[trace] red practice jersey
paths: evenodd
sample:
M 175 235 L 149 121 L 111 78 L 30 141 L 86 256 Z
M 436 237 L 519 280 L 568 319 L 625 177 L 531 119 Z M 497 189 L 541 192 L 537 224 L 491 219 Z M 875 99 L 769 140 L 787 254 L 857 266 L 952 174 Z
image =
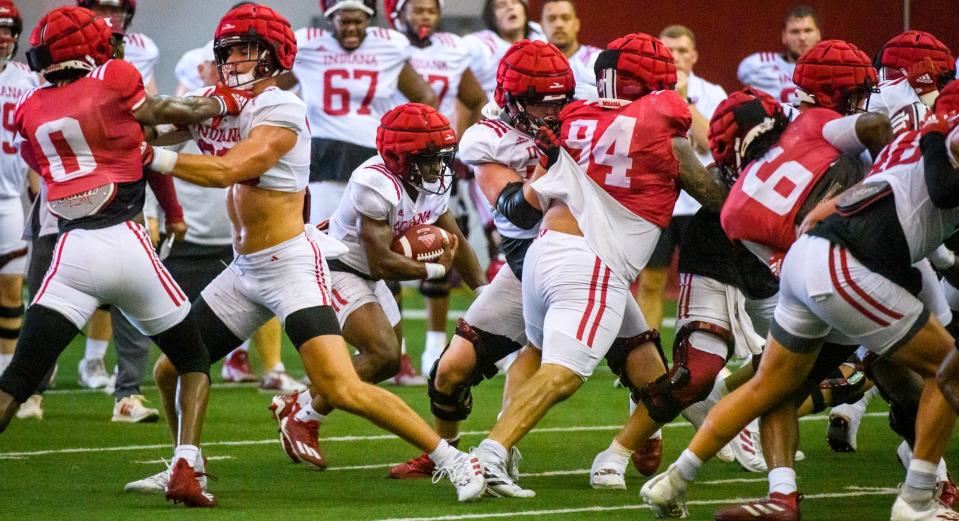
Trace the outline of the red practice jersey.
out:
M 837 112 L 822 108 L 805 110 L 785 130 L 776 144 L 761 157 L 747 165 L 732 188 L 721 212 L 721 225 L 730 239 L 757 243 L 785 253 L 796 239 L 796 217 L 809 194 L 840 154 L 822 135 L 823 125 L 842 116 Z
M 673 91 L 657 91 L 632 102 L 621 102 L 617 100 L 577 101 L 566 107 L 560 116 L 562 122 L 561 139 L 566 149 L 592 180 L 602 187 L 617 201 L 633 213 L 662 228 L 668 225 L 681 187 L 678 180 L 679 164 L 672 151 L 672 138 L 686 136 L 691 123 L 691 114 L 687 104 Z
M 110 60 L 80 79 L 61 87 L 48 86 L 31 91 L 21 100 L 15 114 L 15 128 L 25 140 L 40 169 L 40 173 L 49 189 L 48 198 L 54 200 L 77 194 L 108 183 L 123 183 L 135 181 L 142 177 L 141 143 L 144 139 L 142 128 L 132 114 L 143 103 L 146 95 L 140 74 L 132 64 L 121 60 Z

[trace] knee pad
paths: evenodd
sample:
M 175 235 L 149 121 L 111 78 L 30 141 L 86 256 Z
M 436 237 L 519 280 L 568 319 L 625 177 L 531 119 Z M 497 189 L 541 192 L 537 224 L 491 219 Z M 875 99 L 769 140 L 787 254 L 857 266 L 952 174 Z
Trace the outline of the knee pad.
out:
M 285 320 L 284 329 L 297 351 L 306 342 L 315 337 L 329 335 L 342 335 L 338 320 L 332 306 L 316 306 L 298 310 L 287 316 Z
M 458 319 L 455 334 L 469 341 L 473 346 L 477 361 L 473 379 L 470 385 L 477 385 L 483 380 L 493 377 L 499 372 L 495 363 L 504 357 L 522 348 L 520 344 L 503 335 L 493 334 L 472 326 L 462 319 Z
M 385 280 L 384 282 L 391 293 L 394 297 L 398 297 L 401 293 L 402 288 L 400 282 L 395 280 Z
M 0 318 L 11 319 L 18 319 L 22 317 L 24 311 L 24 307 L 22 304 L 19 306 L 10 307 L 6 306 L 0 306 Z M 19 327 L 6 327 L 0 326 L 0 339 L 16 340 L 19 337 L 21 328 Z
M 419 288 L 420 291 L 423 296 L 429 298 L 447 298 L 449 295 L 451 286 L 450 281 L 451 269 L 442 279 L 434 280 L 425 279 L 421 280 Z
M 466 383 L 456 386 L 452 394 L 445 394 L 436 389 L 434 384 L 439 362 L 438 359 L 433 365 L 428 378 L 428 393 L 430 400 L 431 411 L 434 416 L 445 421 L 462 421 L 468 417 L 472 409 L 471 385 Z
M 633 394 L 634 401 L 642 401 L 652 419 L 660 423 L 667 423 L 679 415 L 684 408 L 708 397 L 716 378 L 726 362 L 725 358 L 693 348 L 690 338 L 693 333 L 700 332 L 716 336 L 728 345 L 728 352 L 732 353 L 733 343 L 732 334 L 724 328 L 704 321 L 694 321 L 685 325 L 677 332 L 673 347 L 673 365 L 669 371 L 654 381 L 647 384 Z
M 650 329 L 638 335 L 631 337 L 620 337 L 615 339 L 607 353 L 606 358 L 607 364 L 611 371 L 618 377 L 620 381 L 626 388 L 635 393 L 638 389 L 629 379 L 626 369 L 627 360 L 630 353 L 635 349 L 648 342 L 653 342 L 661 359 L 664 367 L 668 367 L 667 360 L 661 344 L 661 338 L 657 329 Z
M 33 305 L 28 311 L 25 317 L 22 336 L 10 364 L 0 377 L 0 388 L 12 395 L 18 403 L 22 403 L 35 393 L 43 379 L 54 366 L 58 357 L 71 341 L 79 332 L 77 327 L 59 312 L 40 305 Z
M 211 361 L 209 352 L 203 341 L 198 324 L 194 314 L 190 313 L 181 321 L 165 331 L 151 337 L 157 345 L 170 361 L 176 370 L 178 376 L 186 373 L 199 372 L 209 375 L 209 370 Z

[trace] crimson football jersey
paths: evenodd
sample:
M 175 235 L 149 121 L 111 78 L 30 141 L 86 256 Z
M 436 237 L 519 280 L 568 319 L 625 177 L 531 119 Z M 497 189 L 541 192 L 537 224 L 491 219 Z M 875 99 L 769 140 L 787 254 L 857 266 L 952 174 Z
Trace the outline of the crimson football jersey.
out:
M 836 112 L 822 107 L 803 111 L 787 128 L 776 143 L 761 157 L 747 165 L 732 188 L 721 212 L 721 221 L 723 228 L 730 239 L 760 244 L 785 253 L 796 239 L 796 217 L 810 192 L 841 153 L 823 137 L 822 131 L 825 124 L 842 116 Z
M 617 201 L 632 212 L 662 228 L 669 224 L 680 189 L 678 177 L 680 166 L 672 151 L 672 137 L 685 137 L 691 124 L 691 113 L 686 102 L 673 91 L 656 91 L 631 103 L 619 100 L 576 101 L 565 108 L 559 118 L 563 121 L 561 135 L 564 146 L 592 180 L 602 187 Z
M 142 176 L 141 142 L 145 139 L 141 127 L 132 114 L 144 102 L 146 95 L 140 74 L 131 63 L 119 60 L 110 60 L 76 81 L 60 87 L 49 86 L 29 91 L 20 102 L 15 114 L 15 126 L 36 160 L 43 178 L 49 189 L 48 196 L 51 201 L 77 194 L 108 183 L 125 183 L 139 180 Z

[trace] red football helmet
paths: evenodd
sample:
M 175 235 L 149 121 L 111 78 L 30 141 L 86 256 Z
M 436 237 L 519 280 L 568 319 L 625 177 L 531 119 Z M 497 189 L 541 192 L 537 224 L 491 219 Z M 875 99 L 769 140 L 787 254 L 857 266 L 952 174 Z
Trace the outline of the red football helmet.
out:
M 27 54 L 27 60 L 32 70 L 42 73 L 47 80 L 53 82 L 60 78 L 61 71 L 90 71 L 113 57 L 112 32 L 108 24 L 89 9 L 69 6 L 54 9 L 45 15 L 31 33 L 30 42 L 32 47 Z
M 419 36 L 422 31 L 411 32 L 402 19 L 401 13 L 408 0 L 384 0 L 384 6 L 386 13 L 386 17 L 388 22 L 392 28 L 402 32 Z M 442 10 L 445 4 L 444 0 L 435 0 L 439 9 Z M 422 40 L 425 36 L 419 38 Z
M 545 124 L 558 129 L 558 118 L 552 117 L 543 119 L 534 117 L 527 112 L 527 105 L 556 105 L 559 110 L 572 100 L 575 88 L 575 80 L 566 56 L 553 45 L 543 41 L 521 40 L 508 49 L 499 64 L 496 76 L 497 83 L 494 95 L 496 103 L 504 109 L 511 125 L 530 135 L 534 135 L 539 125 Z
M 281 72 L 291 69 L 297 52 L 297 42 L 290 24 L 283 16 L 267 6 L 255 4 L 245 4 L 229 11 L 221 20 L 216 30 L 214 41 L 214 52 L 221 81 L 231 87 L 247 86 L 265 78 L 276 76 Z M 233 46 L 247 44 L 247 59 L 242 61 L 227 63 Z M 251 62 L 256 64 L 244 74 L 236 71 L 238 65 Z
M 376 0 L 320 0 L 320 7 L 325 17 L 329 18 L 337 11 L 343 9 L 353 9 L 360 10 L 366 13 L 372 18 L 376 15 Z
M 878 77 L 877 72 L 866 54 L 850 43 L 840 40 L 824 40 L 805 52 L 799 59 L 793 75 L 793 81 L 798 87 L 797 94 L 800 101 L 809 103 L 834 110 L 843 114 L 856 112 L 861 109 L 852 103 L 852 97 L 858 95 L 865 97 L 870 93 L 877 92 Z
M 672 89 L 678 80 L 673 56 L 665 44 L 656 38 L 644 33 L 634 33 L 619 38 L 610 43 L 606 49 L 600 53 L 594 66 L 599 96 L 603 98 L 622 99 L 632 101 L 654 91 Z
M 956 76 L 956 67 L 955 58 L 949 48 L 933 35 L 927 32 L 914 30 L 902 33 L 892 38 L 885 43 L 877 55 L 874 64 L 879 73 L 880 78 L 884 80 L 896 79 L 904 76 L 911 66 L 927 57 L 931 58 L 936 67 L 941 71 L 939 87 L 940 90 Z
M 15 55 L 17 49 L 19 36 L 22 33 L 23 23 L 21 15 L 18 9 L 12 0 L 0 0 L 0 27 L 8 27 L 11 31 L 11 37 L 7 38 L 0 38 L 0 44 L 12 44 L 10 52 L 5 56 L 0 56 L 0 64 L 5 63 Z
M 131 23 L 135 13 L 136 7 L 136 0 L 77 0 L 77 6 L 92 9 L 97 6 L 114 7 L 122 7 L 124 11 L 124 15 L 121 26 L 116 32 L 120 32 L 120 28 L 124 33 Z
M 742 166 L 747 164 L 765 153 L 777 140 L 788 124 L 788 120 L 780 103 L 761 90 L 748 87 L 733 93 L 718 105 L 710 121 L 708 134 L 709 146 L 715 161 L 728 185 L 732 186 L 738 177 Z
M 399 176 L 409 185 L 422 192 L 441 194 L 449 190 L 452 185 L 452 166 L 457 147 L 457 137 L 447 118 L 435 109 L 427 105 L 418 103 L 407 103 L 396 107 L 384 115 L 377 130 L 376 147 L 386 166 L 391 172 Z

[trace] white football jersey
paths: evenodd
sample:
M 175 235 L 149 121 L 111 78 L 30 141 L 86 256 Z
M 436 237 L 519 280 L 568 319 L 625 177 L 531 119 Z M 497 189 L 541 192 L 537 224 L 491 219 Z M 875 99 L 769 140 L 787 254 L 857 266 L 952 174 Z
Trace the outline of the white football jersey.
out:
M 141 33 L 131 32 L 124 35 L 124 60 L 133 64 L 140 73 L 145 86 L 154 80 L 154 70 L 159 57 L 159 53 L 158 48 L 152 39 Z
M 498 119 L 483 119 L 467 129 L 460 140 L 458 158 L 468 165 L 475 166 L 487 163 L 496 163 L 512 169 L 523 179 L 529 179 L 539 161 L 540 153 L 535 145 L 533 138 Z M 534 238 L 538 232 L 538 225 L 528 231 L 514 225 L 493 207 L 491 207 L 494 223 L 501 235 L 516 239 Z
M 3 126 L 0 130 L 0 146 L 2 150 L 0 154 L 0 198 L 20 197 L 25 185 L 24 181 L 28 167 L 21 157 L 19 151 L 21 139 L 13 126 L 14 114 L 21 96 L 40 85 L 40 78 L 25 65 L 19 62 L 9 61 L 0 75 L 0 103 L 2 107 Z
M 260 188 L 283 192 L 298 192 L 304 190 L 308 182 L 310 157 L 310 137 L 306 119 L 306 105 L 294 94 L 275 87 L 270 87 L 249 101 L 238 116 L 225 116 L 215 128 L 210 121 L 188 127 L 202 154 L 218 156 L 222 155 L 242 140 L 246 139 L 254 128 L 261 125 L 266 125 L 289 129 L 297 134 L 297 141 L 293 148 L 258 178 L 242 183 Z M 207 87 L 188 95 L 207 96 L 214 88 Z
M 496 84 L 496 73 L 500 60 L 512 44 L 502 38 L 493 31 L 487 29 L 465 35 L 464 40 L 469 50 L 471 57 L 470 67 L 473 73 L 490 100 L 492 100 Z M 528 39 L 546 41 L 544 34 L 540 25 L 534 22 L 530 22 L 530 33 Z
M 410 64 L 433 89 L 439 99 L 439 111 L 450 119 L 454 116 L 460 82 L 463 74 L 470 65 L 471 57 L 468 49 L 462 38 L 452 33 L 437 33 L 430 37 L 431 45 L 423 48 L 411 46 Z M 393 103 L 395 105 L 406 103 L 408 99 L 400 92 L 396 90 Z
M 420 192 L 414 201 L 405 188 L 401 179 L 390 171 L 378 154 L 366 161 L 353 172 L 337 209 L 331 217 L 328 234 L 348 247 L 350 251 L 338 259 L 364 274 L 370 274 L 366 250 L 359 239 L 361 214 L 373 219 L 388 222 L 392 229 L 394 239 L 414 225 L 432 224 L 449 209 L 450 190 L 441 195 Z
M 381 117 L 394 106 L 392 98 L 397 89 L 400 72 L 410 57 L 410 44 L 405 36 L 394 30 L 370 26 L 362 43 L 357 49 L 349 52 L 343 49 L 330 31 L 316 28 L 304 28 L 295 32 L 299 49 L 292 69 L 301 86 L 301 92 L 308 109 L 308 119 L 313 137 L 342 141 L 369 148 L 375 147 L 375 136 Z
M 879 112 L 890 118 L 895 134 L 902 131 L 916 129 L 928 110 L 906 78 L 900 78 L 893 80 L 881 81 L 878 86 L 879 92 L 871 94 L 868 101 L 867 109 L 871 112 Z
M 959 221 L 959 208 L 943 209 L 936 207 L 931 200 L 925 179 L 924 162 L 919 144 L 921 135 L 918 131 L 902 133 L 881 152 L 872 171 L 877 172 L 866 177 L 864 184 L 880 182 L 888 183 L 893 192 L 896 212 L 906 240 L 912 263 L 917 262 L 927 257 L 942 244 L 943 240 L 953 234 Z
M 757 88 L 767 93 L 781 102 L 792 103 L 796 101 L 795 86 L 792 79 L 796 64 L 786 61 L 781 53 L 767 52 L 757 52 L 745 58 L 738 66 L 737 75 L 739 79 L 743 84 Z
M 573 73 L 576 84 L 574 98 L 578 100 L 594 100 L 598 99 L 594 66 L 597 59 L 602 49 L 587 45 L 582 44 L 573 55 L 568 58 L 571 69 Z

